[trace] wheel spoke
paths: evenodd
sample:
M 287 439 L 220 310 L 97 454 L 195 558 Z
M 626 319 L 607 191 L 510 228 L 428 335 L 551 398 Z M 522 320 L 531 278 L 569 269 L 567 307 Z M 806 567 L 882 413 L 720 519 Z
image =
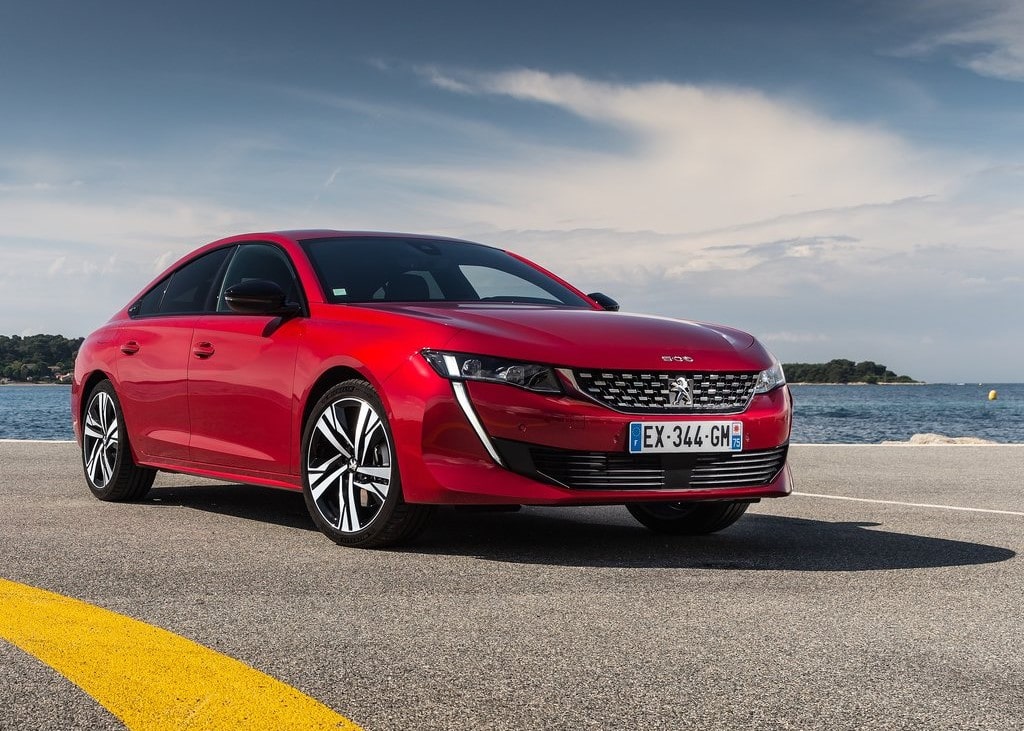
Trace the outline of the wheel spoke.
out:
M 386 499 L 390 485 L 391 477 L 391 467 L 377 467 L 361 466 L 356 469 L 356 474 L 353 478 L 354 483 L 359 487 L 364 489 L 372 493 L 382 501 Z
M 348 480 L 342 480 L 339 489 L 340 523 L 339 528 L 344 532 L 356 532 L 362 528 L 358 514 L 353 476 L 350 472 Z
M 107 420 L 108 428 L 107 427 L 108 434 L 112 430 L 116 430 L 118 423 L 116 411 L 114 405 L 113 399 L 108 396 L 104 399 L 107 406 Z
M 347 464 L 336 469 L 332 472 L 327 472 L 325 463 L 325 468 L 321 470 L 315 470 L 311 468 L 308 470 L 311 493 L 314 501 L 319 501 L 331 484 L 342 478 L 348 469 Z M 335 457 L 328 461 L 328 463 L 335 461 L 339 457 Z
M 84 432 L 85 436 L 95 438 L 102 438 L 103 434 L 102 428 L 94 415 L 90 410 L 86 417 Z
M 111 479 L 113 472 L 113 465 L 110 458 L 110 449 L 100 449 L 100 464 L 103 476 L 103 485 L 107 484 Z M 114 459 L 116 459 L 116 453 L 115 451 Z
M 93 442 L 90 448 L 86 466 L 86 470 L 90 478 L 95 485 L 102 487 L 104 483 L 100 483 L 98 477 L 101 476 L 97 474 L 102 448 L 101 442 L 97 440 Z
M 317 429 L 337 452 L 347 458 L 352 458 L 352 452 L 351 441 L 342 428 L 338 425 L 333 408 L 329 408 L 322 413 L 317 423 Z M 349 443 L 349 447 L 343 446 L 341 439 Z
M 366 402 L 361 402 L 360 408 L 354 433 L 355 458 L 361 462 L 364 461 L 365 456 L 372 434 L 380 424 L 380 420 L 374 410 Z
M 106 394 L 101 392 L 97 397 L 97 407 L 101 431 L 105 434 L 108 427 L 108 404 L 109 398 Z

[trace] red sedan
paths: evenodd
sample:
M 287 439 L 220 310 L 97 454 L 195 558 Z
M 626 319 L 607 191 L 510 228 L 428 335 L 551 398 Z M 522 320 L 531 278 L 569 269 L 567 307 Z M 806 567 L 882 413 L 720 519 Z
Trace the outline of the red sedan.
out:
M 87 483 L 98 499 L 117 501 L 143 498 L 159 469 L 302 491 L 313 522 L 332 540 L 348 546 L 382 546 L 409 539 L 420 529 L 434 505 L 557 505 L 624 504 L 641 523 L 656 531 L 690 534 L 714 532 L 734 523 L 752 502 L 790 493 L 787 453 L 792 403 L 780 364 L 751 335 L 723 326 L 623 313 L 606 295 L 585 293 L 511 252 L 463 241 L 410 235 L 315 230 L 249 234 L 213 242 L 178 261 L 86 340 L 77 357 L 71 407 Z

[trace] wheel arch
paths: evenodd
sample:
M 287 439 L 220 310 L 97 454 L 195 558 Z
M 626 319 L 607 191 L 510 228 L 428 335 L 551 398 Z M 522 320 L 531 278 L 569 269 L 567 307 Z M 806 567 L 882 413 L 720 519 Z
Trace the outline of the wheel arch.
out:
M 113 386 L 113 375 L 107 373 L 101 369 L 97 369 L 89 374 L 83 381 L 80 402 L 78 406 L 78 415 L 79 423 L 84 423 L 85 413 L 88 406 L 89 397 L 93 389 L 101 382 L 105 380 L 110 381 Z
M 367 376 L 354 368 L 347 366 L 333 366 L 320 375 L 306 394 L 299 423 L 300 453 L 301 451 L 301 439 L 308 419 L 313 408 L 323 395 L 334 385 L 347 380 L 356 379 L 364 381 L 371 385 L 379 396 L 379 391 Z
M 84 431 L 85 416 L 91 393 L 96 386 L 104 381 L 109 382 L 120 403 L 121 396 L 114 375 L 102 369 L 97 369 L 89 373 L 82 381 L 81 395 L 77 411 L 78 424 Z M 129 437 L 128 441 L 129 451 L 133 460 L 138 462 L 140 458 L 133 442 Z M 132 433 L 122 406 L 121 417 L 124 423 L 125 432 L 130 435 Z M 81 439 L 81 435 L 76 433 L 76 438 Z

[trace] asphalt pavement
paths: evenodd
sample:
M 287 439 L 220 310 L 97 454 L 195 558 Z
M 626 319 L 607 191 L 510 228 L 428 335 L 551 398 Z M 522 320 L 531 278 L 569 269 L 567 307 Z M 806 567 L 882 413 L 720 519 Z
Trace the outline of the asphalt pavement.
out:
M 89 495 L 73 444 L 0 442 L 0 577 L 83 600 L 158 626 L 236 658 L 310 695 L 370 731 L 440 729 L 1024 729 L 1024 478 L 1024 446 L 794 446 L 790 452 L 798 495 L 756 504 L 734 527 L 712 537 L 670 538 L 649 533 L 620 508 L 527 508 L 518 513 L 481 513 L 441 509 L 417 544 L 398 550 L 371 551 L 340 548 L 315 531 L 299 494 L 163 474 L 145 502 L 107 505 Z M 0 729 L 124 729 L 95 699 L 34 658 L 0 640 Z

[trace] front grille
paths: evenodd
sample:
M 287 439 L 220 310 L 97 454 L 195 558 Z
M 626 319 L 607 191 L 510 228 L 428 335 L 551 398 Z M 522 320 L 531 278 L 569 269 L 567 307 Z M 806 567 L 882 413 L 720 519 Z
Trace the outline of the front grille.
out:
M 576 383 L 582 393 L 615 410 L 627 413 L 736 413 L 744 410 L 750 402 L 758 376 L 758 372 L 615 372 L 579 369 L 573 372 Z M 673 384 L 685 377 L 692 395 L 692 404 L 673 405 Z
M 666 471 L 659 455 L 632 455 L 623 453 L 581 452 L 535 447 L 530 449 L 536 472 L 568 487 L 584 489 L 607 488 L 613 487 L 658 489 L 666 487 Z
M 768 484 L 777 476 L 784 466 L 787 448 L 781 447 L 772 450 L 756 451 L 744 453 L 732 453 L 721 455 L 711 455 L 699 457 L 690 477 L 690 487 L 694 488 L 723 486 L 721 485 L 755 486 Z
M 788 446 L 784 445 L 773 449 L 733 453 L 635 455 L 621 452 L 589 452 L 565 450 L 502 440 L 495 440 L 505 462 L 513 470 L 532 477 L 575 489 L 701 489 L 719 487 L 755 487 L 770 484 L 784 467 Z

